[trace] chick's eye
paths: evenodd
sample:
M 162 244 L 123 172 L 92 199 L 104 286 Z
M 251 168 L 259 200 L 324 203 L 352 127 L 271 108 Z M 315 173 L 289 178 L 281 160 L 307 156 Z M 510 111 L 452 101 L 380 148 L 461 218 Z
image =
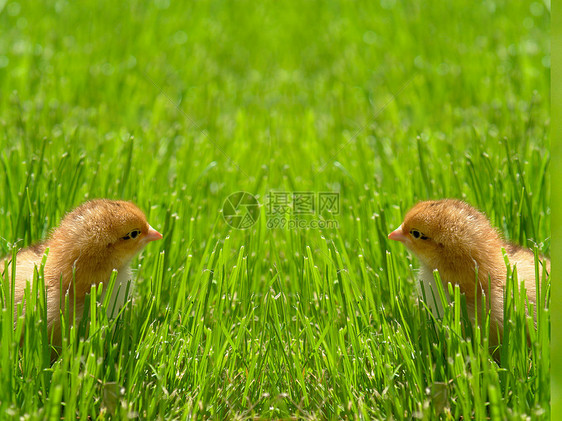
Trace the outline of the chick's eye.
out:
M 429 238 L 423 234 L 419 231 L 415 229 L 411 229 L 413 230 L 410 230 L 410 234 L 416 239 L 428 240 L 427 239 Z
M 136 229 L 128 233 L 126 236 L 122 237 L 122 239 L 126 240 L 133 239 L 139 236 L 141 232 L 140 230 Z

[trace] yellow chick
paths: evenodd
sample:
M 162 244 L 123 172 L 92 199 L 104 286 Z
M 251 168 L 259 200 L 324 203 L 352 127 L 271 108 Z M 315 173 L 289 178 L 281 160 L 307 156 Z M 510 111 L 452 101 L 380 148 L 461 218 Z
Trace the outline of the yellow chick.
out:
M 124 201 L 115 201 L 104 199 L 98 199 L 86 202 L 67 214 L 46 240 L 19 251 L 16 256 L 15 279 L 15 305 L 23 301 L 26 284 L 32 281 L 35 268 L 39 268 L 46 249 L 50 249 L 44 269 L 44 276 L 47 300 L 47 321 L 49 334 L 53 333 L 55 343 L 60 341 L 60 304 L 65 294 L 69 294 L 69 303 L 76 302 L 76 318 L 80 318 L 83 311 L 85 297 L 90 291 L 92 285 L 97 285 L 102 282 L 106 284 L 115 268 L 118 272 L 112 300 L 117 300 L 116 308 L 123 306 L 125 285 L 121 285 L 120 297 L 115 296 L 120 284 L 130 280 L 129 261 L 150 242 L 161 239 L 162 235 L 149 225 L 142 211 L 132 203 Z M 9 256 L 0 261 L 0 271 L 4 271 Z M 8 261 L 8 270 L 13 269 L 12 261 Z M 8 279 L 13 275 L 10 271 Z M 2 278 L 7 279 L 2 272 Z
M 443 200 L 418 202 L 406 215 L 404 221 L 397 229 L 389 234 L 389 239 L 401 242 L 419 258 L 422 267 L 420 273 L 426 297 L 433 309 L 438 308 L 442 311 L 433 275 L 433 270 L 437 270 L 447 292 L 447 283 L 459 286 L 460 291 L 466 295 L 467 308 L 473 321 L 475 313 L 475 297 L 480 301 L 481 294 L 486 294 L 490 312 L 490 332 L 499 332 L 500 338 L 491 335 L 491 343 L 497 343 L 503 337 L 504 292 L 507 274 L 507 270 L 502 251 L 504 248 L 512 267 L 516 267 L 519 283 L 524 279 L 527 296 L 531 303 L 536 304 L 535 264 L 533 251 L 505 241 L 491 225 L 485 215 L 463 201 L 451 199 Z M 550 272 L 550 261 L 542 257 L 541 262 Z M 479 276 L 476 284 L 476 270 Z M 434 295 L 437 302 L 433 302 Z

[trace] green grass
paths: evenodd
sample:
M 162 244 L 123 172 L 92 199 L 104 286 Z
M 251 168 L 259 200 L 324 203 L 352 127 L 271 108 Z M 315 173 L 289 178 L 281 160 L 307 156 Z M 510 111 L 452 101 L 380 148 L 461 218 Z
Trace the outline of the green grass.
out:
M 553 414 L 562 413 L 562 395 L 560 386 L 562 382 L 562 361 L 553 358 L 551 372 L 551 392 L 552 396 L 551 405 L 551 410 Z M 551 23 L 551 42 L 552 48 L 551 52 L 552 56 L 556 58 L 552 64 L 553 68 L 560 68 L 562 63 L 562 54 L 560 54 L 562 45 L 562 27 L 557 23 L 561 22 L 562 15 L 554 17 Z M 552 320 L 551 353 L 558 356 L 562 350 L 562 344 L 560 332 L 561 325 L 557 321 L 562 319 L 562 309 L 556 309 L 551 316 Z M 559 114 L 562 110 L 562 84 L 553 78 L 551 86 L 551 115 Z M 562 151 L 562 126 L 558 122 L 551 125 L 551 142 L 552 146 L 551 150 L 552 156 L 556 159 Z M 552 199 L 551 206 L 553 215 L 558 215 L 562 207 L 562 186 L 557 185 L 552 187 Z M 551 250 L 551 256 L 554 261 L 560 261 L 562 257 L 562 249 L 559 242 L 555 241 Z M 551 236 L 554 238 L 560 238 L 561 234 L 562 224 L 556 223 L 557 218 L 552 219 L 556 222 L 552 224 Z M 556 179 L 562 178 L 562 168 L 556 167 L 552 167 L 550 174 L 551 178 Z M 551 298 L 553 302 L 558 302 L 562 297 L 562 290 L 555 288 L 552 292 Z
M 0 255 L 11 253 L 11 245 L 25 246 L 45 236 L 72 207 L 94 196 L 134 200 L 164 237 L 133 262 L 136 279 L 135 298 L 115 320 L 106 320 L 104 304 L 92 299 L 87 322 L 69 327 L 61 358 L 51 365 L 39 289 L 28 293 L 37 299 L 37 312 L 26 313 L 25 344 L 18 346 L 6 289 L 0 329 L 0 418 L 53 418 L 226 419 L 356 419 L 548 419 L 550 394 L 549 310 L 539 310 L 539 328 L 528 351 L 525 344 L 525 315 L 509 309 L 511 346 L 501 349 L 501 366 L 486 351 L 487 334 L 464 321 L 462 304 L 447 307 L 442 320 L 434 320 L 415 296 L 415 259 L 386 237 L 417 199 L 461 197 L 484 211 L 507 238 L 550 255 L 549 40 L 550 10 L 541 2 L 487 2 L 305 1 L 196 1 L 182 3 L 158 0 L 151 2 L 0 2 Z M 338 222 L 338 229 L 268 229 L 264 206 L 257 223 L 246 232 L 230 228 L 220 215 L 224 200 L 237 190 L 251 192 L 264 204 L 268 192 L 338 192 L 341 208 L 337 215 L 322 215 Z

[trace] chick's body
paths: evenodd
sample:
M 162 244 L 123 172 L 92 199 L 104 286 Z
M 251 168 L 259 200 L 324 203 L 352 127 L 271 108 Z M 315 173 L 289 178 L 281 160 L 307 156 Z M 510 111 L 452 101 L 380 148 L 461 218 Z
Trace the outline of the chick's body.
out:
M 498 233 L 491 225 L 486 216 L 463 201 L 451 199 L 428 201 L 417 203 L 406 215 L 403 224 L 389 235 L 390 239 L 401 241 L 418 257 L 422 264 L 421 275 L 428 300 L 433 301 L 429 286 L 434 285 L 433 271 L 437 269 L 443 284 L 451 283 L 459 286 L 460 291 L 466 295 L 467 309 L 474 320 L 475 306 L 475 298 L 480 302 L 481 294 L 486 294 L 491 317 L 491 331 L 499 331 L 500 339 L 503 331 L 504 288 L 506 284 L 507 270 L 502 250 L 504 248 L 511 265 L 517 268 L 518 280 L 524 280 L 528 298 L 531 303 L 536 304 L 535 262 L 532 251 L 504 241 Z M 550 262 L 544 258 L 543 262 L 550 270 Z M 436 289 L 432 293 L 438 297 Z M 440 307 L 438 299 L 435 307 Z
M 16 257 L 15 278 L 15 304 L 23 301 L 26 284 L 32 281 L 35 268 L 39 268 L 46 249 L 50 249 L 44 268 L 44 275 L 47 297 L 47 320 L 49 331 L 53 330 L 55 335 L 60 335 L 60 303 L 68 293 L 70 303 L 76 302 L 76 317 L 81 317 L 85 297 L 93 285 L 108 281 L 114 268 L 118 271 L 118 282 L 129 278 L 129 261 L 149 242 L 163 237 L 150 226 L 141 210 L 130 202 L 96 199 L 85 203 L 68 213 L 46 241 L 29 247 L 18 252 Z M 0 262 L 0 270 L 4 270 L 6 258 Z M 13 265 L 11 261 L 8 266 L 8 270 L 13 270 Z M 119 287 L 115 284 L 114 292 Z

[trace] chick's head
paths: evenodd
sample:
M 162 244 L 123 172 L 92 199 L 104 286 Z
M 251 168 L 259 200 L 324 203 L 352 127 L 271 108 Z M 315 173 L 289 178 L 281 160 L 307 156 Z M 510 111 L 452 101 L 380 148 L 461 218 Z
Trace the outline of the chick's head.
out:
M 143 212 L 135 204 L 124 201 L 115 201 L 103 199 L 98 199 L 86 202 L 65 216 L 59 227 L 53 234 L 52 241 L 60 243 L 67 251 L 73 255 L 79 266 L 111 266 L 111 268 L 119 269 L 126 264 L 149 242 L 163 237 L 149 225 Z
M 480 256 L 492 243 L 496 244 L 500 237 L 483 214 L 463 201 L 451 199 L 444 200 L 419 202 L 406 214 L 403 224 L 389 235 L 390 239 L 400 241 L 408 248 L 427 266 L 433 269 L 442 269 L 445 265 L 458 264 L 466 262 L 473 266 Z

